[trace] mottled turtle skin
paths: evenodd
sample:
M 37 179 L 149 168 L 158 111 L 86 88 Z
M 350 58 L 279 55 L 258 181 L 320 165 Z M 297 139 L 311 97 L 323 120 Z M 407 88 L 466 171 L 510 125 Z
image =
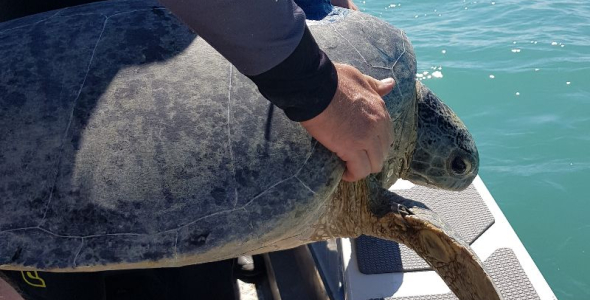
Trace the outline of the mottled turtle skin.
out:
M 358 12 L 337 9 L 323 21 L 308 23 L 320 47 L 336 62 L 347 63 L 376 78 L 394 77 L 397 86 L 384 99 L 393 120 L 394 143 L 382 173 L 355 184 L 340 183 L 344 163 L 310 137 L 300 125 L 289 120 L 258 93 L 256 87 L 225 59 L 157 3 L 146 1 L 108 1 L 43 13 L 0 24 L 0 216 L 0 269 L 64 271 L 91 271 L 188 265 L 292 247 L 327 238 L 372 233 L 365 221 L 377 215 L 368 209 L 376 192 L 403 177 L 420 184 L 455 190 L 465 188 L 477 174 L 478 158 L 474 142 L 461 121 L 424 86 L 415 81 L 416 61 L 412 47 L 403 32 L 379 20 Z M 442 230 L 443 237 L 453 234 Z

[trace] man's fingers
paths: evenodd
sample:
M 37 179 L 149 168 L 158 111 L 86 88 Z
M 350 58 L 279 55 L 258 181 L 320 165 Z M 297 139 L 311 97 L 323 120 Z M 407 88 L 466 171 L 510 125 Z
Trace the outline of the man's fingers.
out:
M 370 76 L 366 75 L 364 75 L 365 78 L 369 84 L 372 88 L 374 90 L 382 97 L 386 95 L 391 92 L 395 84 L 393 78 L 387 78 L 382 80 L 378 80 Z
M 351 182 L 359 180 L 371 174 L 381 171 L 385 160 L 388 156 L 393 139 L 393 134 L 391 120 L 385 103 L 382 97 L 392 91 L 395 82 L 390 78 L 380 81 L 370 76 L 364 75 L 354 67 L 342 64 L 335 64 L 338 75 L 338 89 L 330 105 L 320 114 L 314 118 L 301 123 L 310 134 L 326 147 L 337 154 L 346 164 L 346 170 L 342 179 Z
M 369 158 L 371 169 L 371 173 L 376 173 L 380 172 L 383 166 L 383 160 L 384 162 L 386 152 L 380 137 L 379 135 L 373 137 L 373 144 L 368 147 L 367 151 Z
M 377 86 L 376 92 L 382 97 L 390 93 L 392 90 L 395 84 L 393 78 L 387 78 L 382 80 L 381 80 Z
M 352 182 L 359 180 L 367 176 L 371 173 L 371 165 L 367 151 L 362 150 L 354 152 L 348 160 L 342 157 L 346 162 L 346 170 L 344 174 L 342 179 L 345 181 Z

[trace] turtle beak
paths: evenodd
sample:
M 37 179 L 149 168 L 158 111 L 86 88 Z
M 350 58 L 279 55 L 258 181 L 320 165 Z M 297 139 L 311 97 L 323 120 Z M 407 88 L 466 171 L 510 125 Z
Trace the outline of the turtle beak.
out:
M 463 123 L 451 109 L 446 105 L 431 91 L 425 86 L 418 82 L 417 86 L 418 96 L 418 118 L 416 147 L 411 159 L 409 171 L 406 175 L 407 179 L 417 184 L 451 190 L 461 190 L 469 186 L 477 174 L 479 166 L 479 155 L 473 138 Z

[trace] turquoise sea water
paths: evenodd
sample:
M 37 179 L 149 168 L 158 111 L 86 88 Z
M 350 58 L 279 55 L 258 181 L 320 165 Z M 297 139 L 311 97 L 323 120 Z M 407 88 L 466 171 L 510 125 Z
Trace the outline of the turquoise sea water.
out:
M 559 300 L 577 300 L 590 299 L 590 1 L 584 0 L 573 1 L 559 0 L 414 1 L 356 0 L 361 10 L 377 16 L 406 31 L 415 48 L 420 72 L 424 77 L 424 82 L 460 115 L 476 139 L 480 153 L 481 163 L 480 174 Z

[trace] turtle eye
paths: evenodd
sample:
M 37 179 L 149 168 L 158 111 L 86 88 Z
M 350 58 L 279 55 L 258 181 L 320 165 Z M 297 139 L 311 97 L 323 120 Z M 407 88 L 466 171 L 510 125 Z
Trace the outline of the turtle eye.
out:
M 459 156 L 455 156 L 452 161 L 451 164 L 451 168 L 452 172 L 456 175 L 464 175 L 468 173 L 470 171 L 471 167 L 471 163 Z

